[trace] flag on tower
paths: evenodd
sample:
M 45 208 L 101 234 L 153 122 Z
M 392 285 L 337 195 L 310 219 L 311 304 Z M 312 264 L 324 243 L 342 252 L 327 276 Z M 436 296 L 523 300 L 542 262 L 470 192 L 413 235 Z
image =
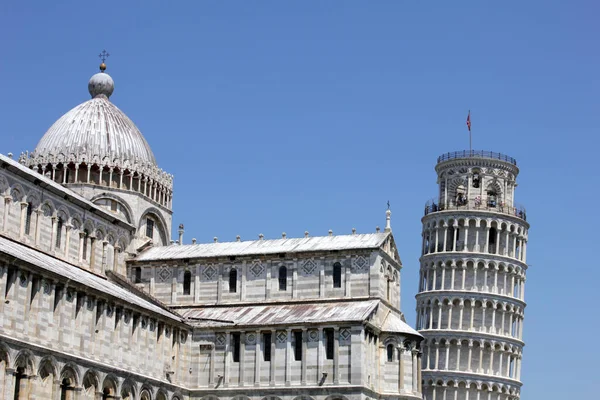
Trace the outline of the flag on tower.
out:
M 470 113 L 470 109 L 468 115 L 466 122 L 466 124 L 470 133 L 471 130 L 471 126 Z

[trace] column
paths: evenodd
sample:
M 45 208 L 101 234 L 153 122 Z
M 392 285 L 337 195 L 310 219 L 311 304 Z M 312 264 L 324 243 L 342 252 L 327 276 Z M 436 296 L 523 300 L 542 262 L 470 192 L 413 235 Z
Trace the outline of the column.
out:
M 474 268 L 473 277 L 473 285 L 471 289 L 472 290 L 477 290 L 477 277 L 478 265 L 474 263 L 473 270 Z
M 437 290 L 436 279 L 437 281 L 437 267 L 434 262 L 433 266 L 432 264 L 433 273 L 432 286 L 432 290 Z
M 10 195 L 6 195 L 5 197 L 4 195 L 4 205 L 3 222 L 2 231 L 5 232 L 7 231 L 8 225 L 7 221 L 8 219 L 10 205 L 12 198 Z
M 468 235 L 469 237 L 468 231 L 469 233 L 468 220 L 467 223 L 464 228 L 465 228 L 464 241 L 463 247 L 463 251 L 468 252 L 469 252 L 468 243 Z
M 111 187 L 112 187 L 112 179 L 113 169 L 115 168 L 111 167 L 109 168 L 109 172 L 108 185 L 106 186 Z
M 449 358 L 450 343 L 447 340 L 445 343 L 445 361 L 444 370 L 448 370 Z
M 71 224 L 66 224 L 65 227 L 65 231 L 66 235 L 65 240 L 64 257 L 68 262 L 70 247 L 70 237 L 72 226 Z
M 450 303 L 448 305 L 448 316 L 447 329 L 450 330 L 452 329 L 452 315 L 453 305 L 454 304 Z
M 480 348 L 478 372 L 481 373 L 483 373 L 483 345 L 480 344 L 479 350 Z
M 434 252 L 437 253 L 438 251 L 439 233 L 439 227 L 436 227 L 435 230 L 435 245 Z
M 88 165 L 87 168 L 87 176 L 86 183 L 90 183 L 91 171 L 91 165 Z
M 475 244 L 474 251 L 476 252 L 480 252 L 479 239 L 480 228 L 480 224 L 479 220 L 476 221 L 475 230 Z
M 68 166 L 67 164 L 63 164 L 62 175 L 62 183 L 64 186 L 67 182 L 66 181 L 67 176 Z
M 123 170 L 119 170 L 119 183 L 118 188 L 121 189 L 122 189 L 123 185 L 123 178 L 124 172 Z
M 49 248 L 52 253 L 54 253 L 54 250 L 56 246 L 56 239 L 57 231 L 56 233 L 57 227 L 57 217 L 53 215 L 51 218 L 51 234 Z
M 412 385 L 413 391 L 414 393 L 418 393 L 418 380 L 417 382 L 418 377 L 418 373 L 417 354 L 417 350 L 412 350 L 412 369 L 413 367 L 412 376 Z M 437 342 L 436 345 L 437 347 Z
M 95 269 L 95 247 L 96 237 L 92 235 L 90 237 L 89 235 L 90 243 L 90 269 L 93 270 Z
M 462 303 L 460 304 L 459 305 L 459 330 L 462 330 L 463 328 L 463 318 L 464 304 Z
M 286 349 L 285 370 L 285 385 L 290 387 L 291 383 L 291 370 L 292 348 L 292 333 L 291 329 L 288 328 L 286 331 L 287 335 Z
M 506 229 L 505 244 L 503 251 L 503 255 L 508 257 L 509 253 L 509 246 L 510 232 L 508 228 Z
M 468 349 L 467 369 L 468 372 L 472 372 L 471 366 L 472 356 L 473 341 L 471 340 L 469 340 Z
M 447 238 L 448 228 L 446 224 L 444 227 L 443 244 L 443 252 L 446 252 Z
M 224 359 L 225 363 L 223 378 L 223 387 L 228 387 L 229 383 L 229 373 L 231 354 L 231 335 L 230 331 L 226 331 L 226 339 Z
M 255 353 L 255 374 L 254 385 L 259 387 L 260 383 L 260 366 L 261 350 L 260 352 L 261 344 L 263 343 L 260 330 L 255 331 L 256 338 Z M 275 338 L 273 335 L 271 339 L 272 342 Z M 264 352 L 266 349 L 263 348 L 262 351 Z M 244 367 L 242 364 L 241 368 L 244 369 Z M 272 360 L 270 364 L 273 364 Z
M 73 183 L 78 183 L 78 177 L 80 166 L 82 164 L 78 163 L 76 164 L 75 165 L 75 174 Z
M 455 223 L 453 223 L 453 232 L 454 230 L 452 249 L 453 252 L 456 252 L 456 243 L 457 245 L 459 231 L 458 230 L 458 225 Z
M 442 264 L 441 267 L 442 271 L 441 282 L 441 290 L 445 290 L 445 272 L 446 268 L 445 264 Z
M 84 239 L 85 241 L 85 233 L 84 231 L 80 231 L 79 234 L 79 252 L 78 250 L 79 256 L 79 263 L 82 263 L 83 261 Z
M 496 245 L 495 254 L 497 255 L 499 254 L 500 242 L 500 229 L 499 227 L 496 231 Z
M 493 361 L 495 350 L 495 342 L 492 342 L 490 349 L 490 357 L 488 374 L 490 375 L 494 375 L 493 366 Z
M 439 370 L 439 342 L 436 341 L 435 346 L 435 357 L 434 368 L 435 370 Z M 414 359 L 413 360 L 414 362 Z
M 24 238 L 25 234 L 26 216 L 28 204 L 27 202 L 20 202 L 21 207 L 20 222 L 20 237 L 19 235 L 21 242 Z
M 324 357 L 324 353 L 323 344 L 324 340 L 323 335 L 323 329 L 322 327 L 318 327 L 317 352 L 317 382 L 320 382 L 322 375 L 324 360 L 323 362 Z
M 462 344 L 460 338 L 457 343 L 457 354 L 455 370 L 461 370 L 460 362 L 461 356 L 461 350 Z
M 107 254 L 107 246 L 109 242 L 107 240 L 103 240 L 102 243 L 102 252 L 101 269 L 101 273 L 104 274 L 106 270 Z
M 498 375 L 502 376 L 503 370 L 503 356 L 504 352 L 502 348 L 499 352 L 499 364 Z
M 270 373 L 269 385 L 273 386 L 275 385 L 276 363 L 277 359 L 276 358 L 276 343 L 277 341 L 276 330 L 271 330 L 271 350 Z
M 308 338 L 307 333 L 307 328 L 303 328 L 302 331 L 302 351 L 301 372 L 301 384 L 306 385 L 307 358 L 307 342 Z
M 487 253 L 489 252 L 489 236 L 490 232 L 489 221 L 486 225 L 486 237 L 484 247 L 484 252 Z
M 470 321 L 470 325 L 469 330 L 473 330 L 474 323 L 474 319 L 475 303 L 474 299 L 471 299 L 471 310 Z
M 451 290 L 455 290 L 455 276 L 456 268 L 457 268 L 454 262 L 452 262 L 451 269 Z
M 462 268 L 462 275 L 461 290 L 465 290 L 466 276 L 466 271 L 467 267 L 466 264 L 463 263 Z
M 399 365 L 398 386 L 398 393 L 402 393 L 404 389 L 404 367 L 403 352 L 404 350 L 401 344 L 397 347 L 398 361 Z
M 113 267 L 113 272 L 117 273 L 118 271 L 118 258 L 119 252 L 121 249 L 119 245 L 117 244 L 115 244 L 113 248 L 113 264 L 112 269 Z
M 42 211 L 38 208 L 37 207 L 34 211 L 35 217 L 34 240 L 35 246 L 39 246 L 40 234 L 40 215 L 42 215 Z

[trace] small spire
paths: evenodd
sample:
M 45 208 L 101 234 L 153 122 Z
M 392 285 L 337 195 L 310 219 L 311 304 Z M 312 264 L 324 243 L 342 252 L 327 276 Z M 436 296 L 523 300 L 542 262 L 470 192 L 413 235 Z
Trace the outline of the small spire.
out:
M 333 231 L 330 229 L 329 228 L 328 234 L 329 236 L 333 236 Z
M 376 233 L 379 233 L 380 231 L 380 227 L 378 226 L 376 226 Z
M 178 239 L 179 244 L 183 244 L 184 225 L 185 224 L 181 223 L 180 222 L 178 231 L 179 237 L 179 241 Z
M 214 243 L 218 243 L 218 237 L 215 236 L 213 239 Z
M 356 228 L 352 228 L 352 235 L 355 235 L 356 233 Z
M 261 232 L 259 235 L 259 240 L 263 240 L 264 238 L 264 236 Z
M 309 237 L 309 232 L 307 231 L 304 232 L 304 237 L 307 238 Z
M 386 221 L 385 232 L 390 232 L 392 231 L 391 226 L 391 210 L 388 208 L 388 210 L 386 210 Z M 389 201 L 388 203 L 388 207 L 389 207 Z
M 240 242 L 241 241 L 241 237 L 242 236 L 238 235 L 236 237 L 236 242 Z
M 283 232 L 282 234 L 282 238 L 285 239 L 287 235 L 286 236 L 286 232 Z
M 197 239 L 196 238 L 192 238 L 192 244 L 196 244 L 197 243 Z

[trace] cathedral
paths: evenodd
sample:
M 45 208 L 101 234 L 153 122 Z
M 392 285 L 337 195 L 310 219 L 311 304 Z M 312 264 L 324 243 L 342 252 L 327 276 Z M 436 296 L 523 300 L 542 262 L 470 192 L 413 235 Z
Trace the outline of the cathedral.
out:
M 401 259 L 391 229 L 391 211 L 387 209 L 384 229 L 372 233 L 343 235 L 287 237 L 227 242 L 183 243 L 184 227 L 180 224 L 175 242 L 172 238 L 173 177 L 158 166 L 152 150 L 134 123 L 109 100 L 115 86 L 103 63 L 87 84 L 91 99 L 66 112 L 44 133 L 34 151 L 17 156 L 0 154 L 0 304 L 0 399 L 247 400 L 453 400 L 518 400 L 519 382 L 527 228 L 523 210 L 514 206 L 512 196 L 517 170 L 510 160 L 479 152 L 450 156 L 438 161 L 441 198 L 426 207 L 417 311 L 417 330 L 409 327 L 400 308 Z M 479 189 L 470 189 L 476 173 Z

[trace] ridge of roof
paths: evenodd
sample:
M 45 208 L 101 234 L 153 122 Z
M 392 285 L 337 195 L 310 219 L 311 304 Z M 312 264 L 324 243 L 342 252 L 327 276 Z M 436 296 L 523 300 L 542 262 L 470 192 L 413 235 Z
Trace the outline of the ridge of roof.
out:
M 187 259 L 229 256 L 260 255 L 284 253 L 293 253 L 355 249 L 374 249 L 380 247 L 391 232 L 327 236 L 321 236 L 298 238 L 263 239 L 249 241 L 221 242 L 183 245 L 175 245 L 151 247 L 140 254 L 132 261 L 168 260 L 175 259 Z

